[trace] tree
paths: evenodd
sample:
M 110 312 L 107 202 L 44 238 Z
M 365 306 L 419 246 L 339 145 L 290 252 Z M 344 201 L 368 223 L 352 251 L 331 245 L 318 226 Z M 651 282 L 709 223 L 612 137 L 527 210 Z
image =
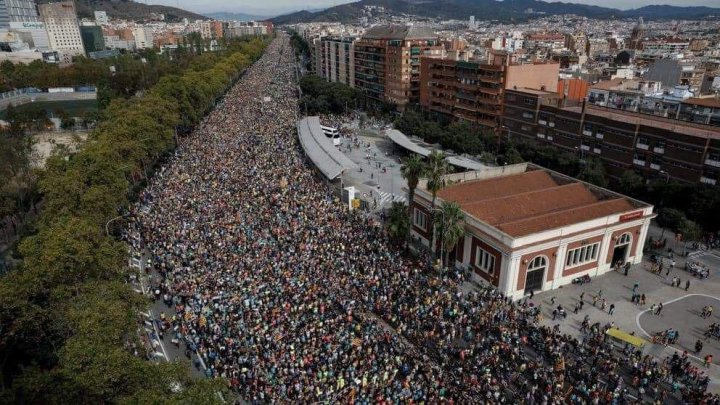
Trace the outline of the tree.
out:
M 432 193 L 431 214 L 430 223 L 434 225 L 435 221 L 436 199 L 438 191 L 444 187 L 444 180 L 443 178 L 448 171 L 448 166 L 445 154 L 434 150 L 428 156 L 426 162 L 426 168 L 423 173 L 427 176 L 427 189 Z M 430 258 L 435 258 L 436 236 L 435 227 L 434 226 L 430 248 Z
M 585 164 L 577 176 L 577 178 L 583 181 L 602 187 L 606 187 L 608 182 L 606 177 L 604 168 L 600 160 L 592 158 L 587 158 Z
M 676 209 L 670 208 L 663 208 L 659 213 L 656 219 L 657 222 L 660 227 L 669 229 L 674 232 L 678 232 L 680 230 L 687 220 L 684 214 L 680 211 Z
M 404 161 L 400 169 L 401 175 L 407 182 L 408 188 L 408 217 L 412 217 L 412 208 L 416 189 L 420 179 L 425 173 L 426 167 L 419 155 L 414 154 Z
M 388 215 L 387 231 L 389 236 L 394 242 L 406 245 L 410 235 L 410 219 L 407 214 L 407 210 L 404 204 L 399 202 L 393 202 Z
M 506 149 L 504 154 L 498 157 L 498 163 L 501 165 L 509 165 L 521 163 L 525 161 L 519 151 L 515 147 L 511 146 Z
M 625 170 L 621 176 L 619 185 L 620 191 L 624 193 L 632 196 L 636 196 L 640 194 L 640 191 L 644 188 L 645 182 L 643 177 L 639 175 L 633 170 Z
M 464 214 L 460 206 L 457 202 L 449 202 L 445 201 L 441 207 L 442 215 L 440 223 L 442 243 L 445 250 L 445 257 L 443 258 L 444 266 L 448 267 L 451 264 L 448 264 L 450 253 L 461 240 L 465 233 L 464 222 Z

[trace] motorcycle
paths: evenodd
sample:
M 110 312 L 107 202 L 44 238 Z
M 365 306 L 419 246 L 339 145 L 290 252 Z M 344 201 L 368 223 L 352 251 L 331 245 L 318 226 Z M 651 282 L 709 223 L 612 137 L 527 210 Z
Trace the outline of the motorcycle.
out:
M 580 284 L 580 285 L 591 282 L 591 280 L 590 276 L 586 274 L 586 275 L 579 277 L 577 277 L 572 280 L 572 284 Z

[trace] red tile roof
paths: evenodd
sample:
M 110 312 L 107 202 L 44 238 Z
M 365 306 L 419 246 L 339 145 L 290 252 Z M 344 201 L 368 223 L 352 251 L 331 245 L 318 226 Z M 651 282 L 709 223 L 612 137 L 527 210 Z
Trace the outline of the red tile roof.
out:
M 637 208 L 629 199 L 605 193 L 593 192 L 586 184 L 568 179 L 557 182 L 551 174 L 544 170 L 532 170 L 523 173 L 467 182 L 449 186 L 438 192 L 438 196 L 441 200 L 458 202 L 467 214 L 513 237 L 519 237 L 629 211 Z

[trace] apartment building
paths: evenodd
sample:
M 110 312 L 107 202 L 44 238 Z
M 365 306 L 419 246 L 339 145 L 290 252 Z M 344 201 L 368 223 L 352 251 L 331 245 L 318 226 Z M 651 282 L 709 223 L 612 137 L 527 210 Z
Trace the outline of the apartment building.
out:
M 438 37 L 430 28 L 418 26 L 390 25 L 384 25 L 371 28 L 356 42 L 354 47 L 355 79 L 355 86 L 372 99 L 388 101 L 397 104 L 401 110 L 409 103 L 419 102 L 420 96 L 420 56 L 440 55 L 443 49 Z
M 459 60 L 447 57 L 443 58 L 423 57 L 421 61 L 420 102 L 423 108 L 429 111 L 443 114 L 492 128 L 496 127 L 502 114 L 504 89 L 519 87 L 531 87 L 557 89 L 558 85 L 559 63 L 537 63 L 523 64 L 513 61 L 513 55 L 503 51 L 492 51 L 486 60 Z
M 59 53 L 61 60 L 61 64 L 68 64 L 72 62 L 72 56 L 85 54 L 77 16 L 75 5 L 73 1 L 55 2 L 54 3 L 42 4 L 38 6 L 41 17 L 45 24 L 49 40 L 49 44 L 51 49 Z
M 144 49 L 153 48 L 153 30 L 149 27 L 142 26 L 138 26 L 133 29 L 133 36 L 135 40 L 135 49 L 140 50 Z
M 317 75 L 331 82 L 338 82 L 353 87 L 355 86 L 354 46 L 355 37 L 322 37 L 317 44 L 320 48 L 320 56 L 318 59 Z
M 633 170 L 647 179 L 663 179 L 691 183 L 701 183 L 716 185 L 720 179 L 720 128 L 701 124 L 594 105 L 584 102 L 580 105 L 564 106 L 557 94 L 530 89 L 506 90 L 502 131 L 507 139 L 519 138 L 534 141 L 544 145 L 550 145 L 575 154 L 582 159 L 589 157 L 600 159 L 610 177 L 619 178 L 626 170 Z M 690 101 L 699 106 L 700 101 Z

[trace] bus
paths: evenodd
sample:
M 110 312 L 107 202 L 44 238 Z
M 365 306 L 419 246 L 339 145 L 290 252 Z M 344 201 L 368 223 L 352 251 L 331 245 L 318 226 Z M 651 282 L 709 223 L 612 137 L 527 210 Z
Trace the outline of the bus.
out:
M 332 142 L 334 146 L 339 146 L 341 143 L 341 137 L 338 129 L 337 128 L 329 127 L 321 125 L 322 130 L 326 136 L 327 137 L 332 139 Z

